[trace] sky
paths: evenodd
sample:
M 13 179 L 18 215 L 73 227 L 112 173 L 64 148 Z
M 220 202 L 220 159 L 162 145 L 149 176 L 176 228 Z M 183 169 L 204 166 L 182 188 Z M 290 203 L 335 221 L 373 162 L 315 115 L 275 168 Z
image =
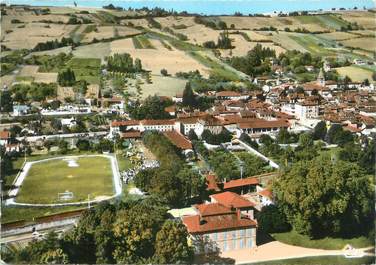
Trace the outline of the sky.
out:
M 369 8 L 375 7 L 375 2 L 371 0 L 111 0 L 75 0 L 78 6 L 89 7 L 101 7 L 111 3 L 116 6 L 120 6 L 126 9 L 130 7 L 135 8 L 141 8 L 145 6 L 150 8 L 157 7 L 161 7 L 168 10 L 187 11 L 191 13 L 195 13 L 209 15 L 221 15 L 219 14 L 229 15 L 239 11 L 244 14 L 255 13 L 270 13 L 282 11 L 287 12 L 291 11 L 310 10 L 319 10 L 317 9 L 329 10 L 332 8 L 352 8 L 356 6 L 360 9 L 364 7 Z M 74 0 L 0 0 L 2 2 L 9 2 L 12 4 L 26 4 L 38 6 L 72 6 Z

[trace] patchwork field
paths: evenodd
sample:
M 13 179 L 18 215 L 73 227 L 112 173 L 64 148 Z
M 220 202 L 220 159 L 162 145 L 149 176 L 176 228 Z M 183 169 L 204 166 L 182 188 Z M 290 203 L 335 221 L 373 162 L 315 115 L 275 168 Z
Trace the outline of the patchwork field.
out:
M 358 48 L 369 51 L 373 52 L 376 51 L 376 43 L 375 38 L 353 38 L 355 39 L 344 40 L 346 41 L 341 41 L 342 44 L 347 47 Z
M 99 84 L 99 76 L 101 60 L 97 58 L 72 58 L 66 65 L 71 68 L 74 72 L 76 77 L 76 80 L 85 80 L 89 83 Z
M 249 50 L 253 49 L 258 43 L 262 45 L 263 47 L 267 47 L 275 50 L 277 55 L 278 55 L 286 50 L 285 49 L 279 46 L 274 45 L 274 43 L 270 42 L 258 42 L 254 41 L 250 42 L 246 40 L 245 39 L 242 35 L 238 34 L 231 34 L 230 37 L 232 40 L 232 45 L 236 47 L 232 49 L 222 49 L 221 52 L 222 56 L 228 57 L 231 56 L 243 56 L 247 54 Z M 259 35 L 259 37 L 264 37 L 261 35 Z
M 187 81 L 185 80 L 173 77 L 168 77 L 157 75 L 152 75 L 151 78 L 152 83 L 150 84 L 146 84 L 148 83 L 141 84 L 142 94 L 142 98 L 145 98 L 152 95 L 167 96 L 171 97 L 183 92 L 184 89 Z M 137 92 L 134 86 L 133 85 L 129 91 L 129 92 L 133 93 Z
M 111 42 L 111 54 L 120 53 L 129 53 L 134 58 L 139 58 L 142 62 L 143 68 L 147 70 L 151 70 L 153 74 L 160 74 L 161 69 L 166 69 L 169 74 L 173 75 L 177 72 L 183 71 L 184 72 L 193 71 L 197 69 L 206 77 L 209 69 L 204 66 L 182 51 L 174 49 L 170 50 L 165 47 L 159 40 L 153 39 L 148 40 L 155 49 L 136 49 L 134 46 L 134 42 L 130 39 L 123 39 Z
M 82 58 L 97 58 L 102 60 L 103 61 L 105 57 L 110 55 L 111 51 L 111 44 L 108 42 L 101 42 L 103 43 L 98 43 L 86 45 L 83 45 L 76 48 L 72 52 L 75 57 Z
M 372 78 L 372 75 L 373 71 L 364 67 L 356 66 L 347 66 L 349 67 L 344 67 L 336 68 L 337 71 L 342 77 L 349 76 L 353 81 L 362 82 L 366 79 L 368 79 L 370 82 L 374 82 Z
M 54 203 L 59 202 L 57 194 L 68 191 L 73 192 L 74 198 L 71 200 L 75 202 L 87 200 L 88 196 L 92 199 L 102 196 L 109 196 L 113 195 L 112 173 L 109 159 L 102 157 L 79 157 L 74 159 L 75 163 L 72 164 L 68 159 L 56 159 L 33 164 L 30 169 L 26 177 L 16 198 L 16 202 L 23 203 Z
M 38 72 L 39 66 L 35 65 L 26 65 L 22 67 L 20 71 L 18 76 L 24 76 L 22 77 L 29 76 L 33 76 Z
M 54 40 L 56 39 L 59 40 L 63 37 L 68 37 L 71 32 L 75 27 L 75 25 L 54 24 L 36 23 L 30 23 L 20 27 L 19 23 L 17 28 L 14 28 L 10 30 L 6 30 L 2 35 L 2 44 L 11 49 L 33 49 L 38 43 L 43 42 Z
M 326 38 L 332 40 L 345 40 L 355 38 L 359 37 L 358 36 L 354 34 L 346 32 L 330 32 L 332 33 L 327 33 L 319 34 L 320 37 Z
M 376 28 L 375 19 L 375 14 L 371 12 L 365 11 L 356 11 L 358 12 L 353 11 L 349 11 L 341 14 L 341 17 L 347 21 L 354 23 L 356 22 L 358 25 L 362 26 L 366 29 L 374 29 Z
M 45 83 L 53 83 L 57 82 L 57 79 L 58 73 L 36 73 L 34 76 L 34 82 Z
M 200 24 L 196 24 L 193 17 L 168 17 L 164 18 L 158 18 L 158 20 L 164 27 L 168 27 L 176 33 L 180 33 L 186 35 L 188 38 L 188 42 L 195 44 L 201 45 L 207 41 L 217 41 L 218 38 L 221 31 L 212 29 Z M 186 28 L 179 29 L 179 27 L 186 26 Z
M 314 16 L 299 16 L 293 17 L 296 21 L 295 25 L 298 26 L 306 28 L 307 30 L 314 31 L 319 31 L 323 29 L 335 29 L 335 30 L 339 29 L 343 26 L 347 26 L 347 25 L 346 21 L 345 21 L 338 16 L 334 15 L 316 15 Z

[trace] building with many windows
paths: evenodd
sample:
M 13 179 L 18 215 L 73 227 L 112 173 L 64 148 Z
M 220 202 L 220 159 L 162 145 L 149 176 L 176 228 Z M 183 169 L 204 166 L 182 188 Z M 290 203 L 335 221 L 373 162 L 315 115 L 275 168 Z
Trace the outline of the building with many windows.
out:
M 253 218 L 254 203 L 239 195 L 231 192 L 225 192 L 211 195 L 211 202 L 193 206 L 196 210 L 197 214 L 183 217 L 182 219 L 190 235 L 190 241 L 193 246 L 196 253 L 224 252 L 242 249 L 250 249 L 256 247 L 256 235 L 257 221 Z

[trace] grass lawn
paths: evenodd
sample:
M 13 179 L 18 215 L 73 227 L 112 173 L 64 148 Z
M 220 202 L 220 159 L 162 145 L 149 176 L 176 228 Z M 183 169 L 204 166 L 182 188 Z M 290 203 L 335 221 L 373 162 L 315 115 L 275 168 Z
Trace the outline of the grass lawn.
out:
M 127 170 L 133 167 L 133 166 L 130 160 L 122 155 L 121 153 L 120 153 L 116 155 L 118 163 L 119 170 L 122 171 Z
M 68 61 L 66 65 L 71 68 L 74 72 L 77 80 L 86 80 L 87 82 L 92 83 L 99 84 L 99 77 L 101 60 L 97 58 L 73 58 L 69 61 Z
M 307 236 L 301 235 L 294 231 L 284 233 L 278 233 L 272 234 L 273 238 L 278 241 L 288 244 L 298 246 L 309 248 L 313 248 L 334 250 L 338 250 L 343 248 L 347 244 L 351 244 L 353 247 L 358 248 L 373 246 L 375 242 L 363 236 L 355 238 L 348 239 L 338 238 L 331 238 L 327 237 L 322 239 L 312 240 Z
M 32 165 L 26 177 L 16 198 L 16 202 L 31 203 L 53 203 L 58 202 L 58 193 L 64 192 L 68 190 L 74 193 L 74 199 L 71 201 L 85 201 L 90 194 L 91 200 L 98 196 L 109 196 L 113 194 L 112 174 L 110 161 L 106 158 L 102 157 L 77 157 L 78 167 L 69 167 L 67 161 L 60 159 L 43 162 Z
M 347 265 L 373 264 L 374 264 L 374 257 L 366 257 L 349 259 L 342 256 L 321 256 L 319 257 L 311 257 L 291 259 L 278 260 L 274 261 L 255 263 L 250 263 L 253 265 L 279 265 L 283 264 L 286 265 L 332 265 L 336 264 Z
M 80 206 L 75 206 L 53 207 L 24 207 L 8 206 L 6 207 L 2 207 L 2 215 L 1 222 L 2 224 L 17 221 L 24 220 L 28 222 L 33 221 L 33 218 L 39 217 L 46 216 L 53 214 L 61 213 L 69 211 L 81 209 L 86 207 Z
M 16 79 L 17 82 L 32 82 L 34 81 L 34 77 L 32 76 L 17 76 Z

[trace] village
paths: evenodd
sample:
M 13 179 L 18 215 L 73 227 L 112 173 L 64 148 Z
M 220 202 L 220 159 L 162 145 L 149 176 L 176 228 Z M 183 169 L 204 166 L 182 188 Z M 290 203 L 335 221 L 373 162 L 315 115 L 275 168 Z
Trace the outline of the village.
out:
M 69 13 L 19 6 L 11 7 L 1 6 L 6 26 L 25 23 L 27 28 L 35 22 L 8 22 L 10 13 L 21 19 L 23 12 L 31 12 L 31 17 L 54 27 L 60 25 L 55 19 L 81 20 L 72 37 L 80 35 L 80 42 L 59 40 L 63 46 L 31 49 L 5 35 L 1 46 L 16 45 L 2 56 L 10 70 L 1 76 L 1 122 L 0 126 L 2 206 L 2 256 L 11 261 L 47 263 L 137 263 L 216 262 L 237 264 L 319 256 L 371 258 L 374 249 L 372 221 L 375 157 L 376 114 L 375 59 L 362 48 L 332 47 L 315 44 L 321 53 L 300 50 L 278 45 L 274 29 L 245 30 L 238 26 L 237 16 L 210 20 L 208 16 L 172 15 L 167 11 L 156 9 L 160 16 L 142 11 L 146 19 L 120 12 L 129 12 L 109 6 L 100 11 L 74 9 Z M 218 45 L 207 36 L 202 39 L 185 30 L 188 40 L 179 35 L 185 27 L 172 24 L 170 20 L 196 23 L 190 27 L 199 27 L 218 33 Z M 318 33 L 306 32 L 296 29 L 292 39 L 303 34 L 315 36 L 325 34 L 363 34 L 369 25 L 360 20 L 361 28 L 347 30 L 326 28 Z M 281 14 L 271 19 L 306 17 L 344 20 L 349 14 L 344 13 Z M 96 235 L 81 258 L 79 245 L 93 236 L 97 228 L 90 227 L 90 217 L 101 228 L 111 227 L 111 234 Z M 23 252 L 31 253 L 38 243 L 49 251 L 23 261 Z M 99 53 L 90 55 L 90 48 L 110 43 L 112 51 L 106 55 Z M 98 34 L 111 24 L 117 34 L 97 40 Z M 181 242 L 181 248 L 170 250 L 171 242 L 162 240 L 170 234 Z M 155 50 L 171 50 L 174 62 L 156 56 Z M 246 48 L 240 45 L 239 37 L 248 35 L 257 42 Z M 122 241 L 134 233 L 141 234 L 145 238 L 126 243 Z M 43 245 L 46 239 L 57 244 L 58 253 Z M 41 21 L 35 10 L 45 13 L 52 22 Z M 348 13 L 357 18 L 359 13 L 373 13 L 372 9 Z M 288 35 L 290 31 L 278 24 L 278 30 Z M 170 26 L 174 30 L 163 30 L 162 23 Z M 159 227 L 148 236 L 149 227 Z M 332 53 L 343 53 L 343 58 L 334 57 Z M 74 234 L 82 225 L 83 235 Z M 351 19 L 350 27 L 360 26 Z M 323 238 L 329 238 L 330 244 L 322 243 Z M 140 228 L 134 227 L 132 222 L 140 222 Z M 364 71 L 357 75 L 353 70 Z

